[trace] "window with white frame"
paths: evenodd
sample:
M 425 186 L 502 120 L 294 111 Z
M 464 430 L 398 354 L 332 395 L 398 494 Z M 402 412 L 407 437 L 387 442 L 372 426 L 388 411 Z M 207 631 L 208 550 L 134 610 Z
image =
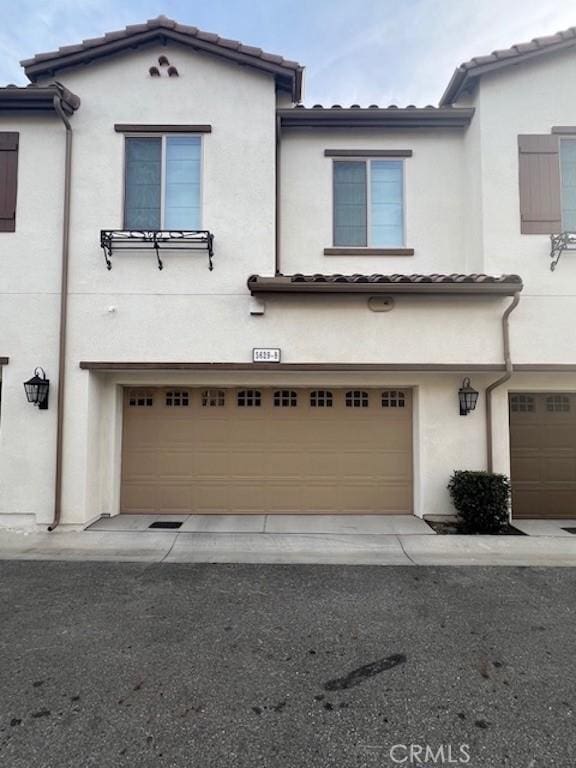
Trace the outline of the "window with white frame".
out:
M 131 230 L 198 230 L 201 226 L 201 196 L 200 192 L 201 170 L 201 137 L 193 135 L 159 135 L 153 136 L 126 136 L 124 228 Z
M 404 164 L 402 160 L 378 160 L 338 160 L 333 163 L 333 229 L 334 247 L 404 247 Z

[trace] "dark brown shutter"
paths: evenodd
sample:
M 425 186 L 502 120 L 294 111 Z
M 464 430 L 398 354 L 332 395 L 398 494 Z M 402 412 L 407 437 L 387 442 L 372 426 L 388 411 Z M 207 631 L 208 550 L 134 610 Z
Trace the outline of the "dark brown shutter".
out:
M 525 234 L 549 234 L 561 232 L 562 228 L 560 168 L 559 159 L 559 144 L 558 137 L 553 135 L 518 135 L 519 155 L 519 176 L 521 232 Z
M 0 132 L 0 232 L 15 232 L 17 185 L 18 148 L 19 134 L 15 132 Z

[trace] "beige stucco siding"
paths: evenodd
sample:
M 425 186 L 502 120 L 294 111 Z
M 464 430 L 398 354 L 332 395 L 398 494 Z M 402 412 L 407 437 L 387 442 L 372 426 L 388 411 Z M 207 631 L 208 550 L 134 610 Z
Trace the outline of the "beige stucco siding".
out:
M 120 469 L 123 386 L 142 384 L 233 387 L 243 385 L 410 387 L 414 397 L 413 442 L 414 513 L 442 514 L 451 511 L 445 485 L 454 468 L 483 469 L 486 461 L 484 390 L 500 373 L 471 373 L 472 385 L 482 393 L 475 413 L 459 417 L 457 391 L 469 365 L 502 363 L 501 315 L 511 299 L 397 297 L 390 312 L 372 312 L 363 297 L 275 297 L 264 300 L 264 313 L 255 317 L 246 283 L 249 274 L 273 275 L 275 266 L 275 91 L 273 78 L 173 44 L 134 51 L 58 75 L 58 79 L 81 97 L 82 105 L 72 119 L 74 133 L 64 474 L 63 523 L 77 525 L 120 508 Z M 511 320 L 512 360 L 519 363 L 576 363 L 576 258 L 566 253 L 555 273 L 549 271 L 549 238 L 519 234 L 517 134 L 549 132 L 554 125 L 576 125 L 576 108 L 572 96 L 576 56 L 567 52 L 482 78 L 480 90 L 467 99 L 477 112 L 469 129 L 384 131 L 286 129 L 281 142 L 280 255 L 282 272 L 401 273 L 477 272 L 521 274 L 526 287 Z M 20 132 L 17 232 L 1 234 L 0 355 L 11 357 L 2 372 L 2 409 L 0 423 L 0 522 L 17 518 L 41 525 L 52 517 L 55 442 L 57 350 L 65 129 L 56 117 L 2 117 L 0 130 Z M 99 230 L 122 227 L 124 136 L 114 130 L 114 123 L 210 124 L 213 130 L 202 138 L 202 224 L 215 235 L 214 271 L 209 272 L 206 254 L 165 254 L 163 271 L 158 271 L 154 253 L 116 254 L 109 272 L 99 245 Z M 414 250 L 414 256 L 324 256 L 323 249 L 332 245 L 332 160 L 323 155 L 325 149 L 411 149 L 413 155 L 405 160 L 406 245 Z M 283 363 L 458 364 L 460 372 L 337 373 L 231 372 L 98 374 L 80 369 L 80 360 L 159 362 L 250 362 L 252 347 L 281 347 Z M 508 390 L 576 391 L 576 374 L 517 374 L 494 394 L 494 456 L 496 470 L 509 473 Z M 41 364 L 52 381 L 50 410 L 41 412 L 26 403 L 21 384 Z M 164 53 L 180 72 L 179 78 L 150 78 L 147 69 Z
M 572 319 L 576 316 L 576 261 L 571 254 L 564 254 L 555 272 L 550 271 L 550 239 L 548 235 L 521 235 L 520 230 L 518 164 L 518 134 L 550 134 L 553 126 L 576 125 L 576 105 L 573 98 L 572 87 L 576 73 L 576 56 L 573 50 L 568 52 L 545 57 L 483 77 L 473 100 L 476 111 L 474 122 L 475 139 L 468 147 L 468 162 L 472 172 L 468 180 L 469 190 L 479 190 L 480 198 L 472 210 L 481 224 L 482 270 L 489 273 L 517 273 L 521 275 L 525 286 L 520 305 L 512 319 L 512 345 L 514 360 L 518 362 L 576 362 L 576 327 Z
M 364 129 L 334 130 L 285 129 L 282 136 L 281 263 L 283 273 L 379 273 L 389 274 L 401 272 L 418 273 L 465 271 L 465 260 L 462 216 L 464 211 L 463 188 L 463 134 L 461 130 L 369 130 Z M 324 156 L 324 149 L 360 150 L 365 149 L 411 149 L 414 156 L 404 159 L 405 179 L 405 246 L 416 251 L 412 257 L 374 256 L 324 256 L 324 248 L 333 247 L 333 158 Z
M 0 131 L 19 131 L 18 189 L 15 233 L 0 233 L 0 355 L 9 357 L 10 361 L 2 370 L 2 399 L 0 419 L 0 515 L 11 521 L 19 515 L 32 522 L 36 515 L 49 515 L 53 502 L 54 454 L 56 409 L 39 412 L 26 402 L 22 383 L 31 377 L 35 366 L 42 365 L 49 375 L 56 372 L 57 361 L 61 234 L 63 197 L 64 129 L 57 117 L 20 117 L 3 115 L 0 119 Z M 50 396 L 54 404 L 56 391 L 53 386 Z

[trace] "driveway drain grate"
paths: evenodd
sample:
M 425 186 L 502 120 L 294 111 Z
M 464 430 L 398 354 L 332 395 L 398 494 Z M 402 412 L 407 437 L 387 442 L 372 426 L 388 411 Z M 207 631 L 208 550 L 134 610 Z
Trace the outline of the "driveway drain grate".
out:
M 576 527 L 567 527 L 565 528 L 561 529 L 569 533 L 574 534 L 576 535 Z
M 148 526 L 148 528 L 159 529 L 177 529 L 182 526 L 182 522 L 178 521 L 156 521 Z

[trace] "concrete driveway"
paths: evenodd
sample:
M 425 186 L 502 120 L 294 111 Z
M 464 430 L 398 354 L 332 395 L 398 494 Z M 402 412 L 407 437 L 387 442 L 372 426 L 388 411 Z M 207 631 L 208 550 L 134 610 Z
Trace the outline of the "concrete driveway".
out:
M 573 766 L 576 752 L 574 638 L 576 634 L 576 572 L 572 569 L 367 567 L 0 562 L 0 765 L 12 768 L 164 768 L 219 768 L 390 767 L 396 765 L 454 765 L 468 753 L 472 768 Z M 410 749 L 429 748 L 444 761 L 394 762 L 391 754 L 399 761 Z

